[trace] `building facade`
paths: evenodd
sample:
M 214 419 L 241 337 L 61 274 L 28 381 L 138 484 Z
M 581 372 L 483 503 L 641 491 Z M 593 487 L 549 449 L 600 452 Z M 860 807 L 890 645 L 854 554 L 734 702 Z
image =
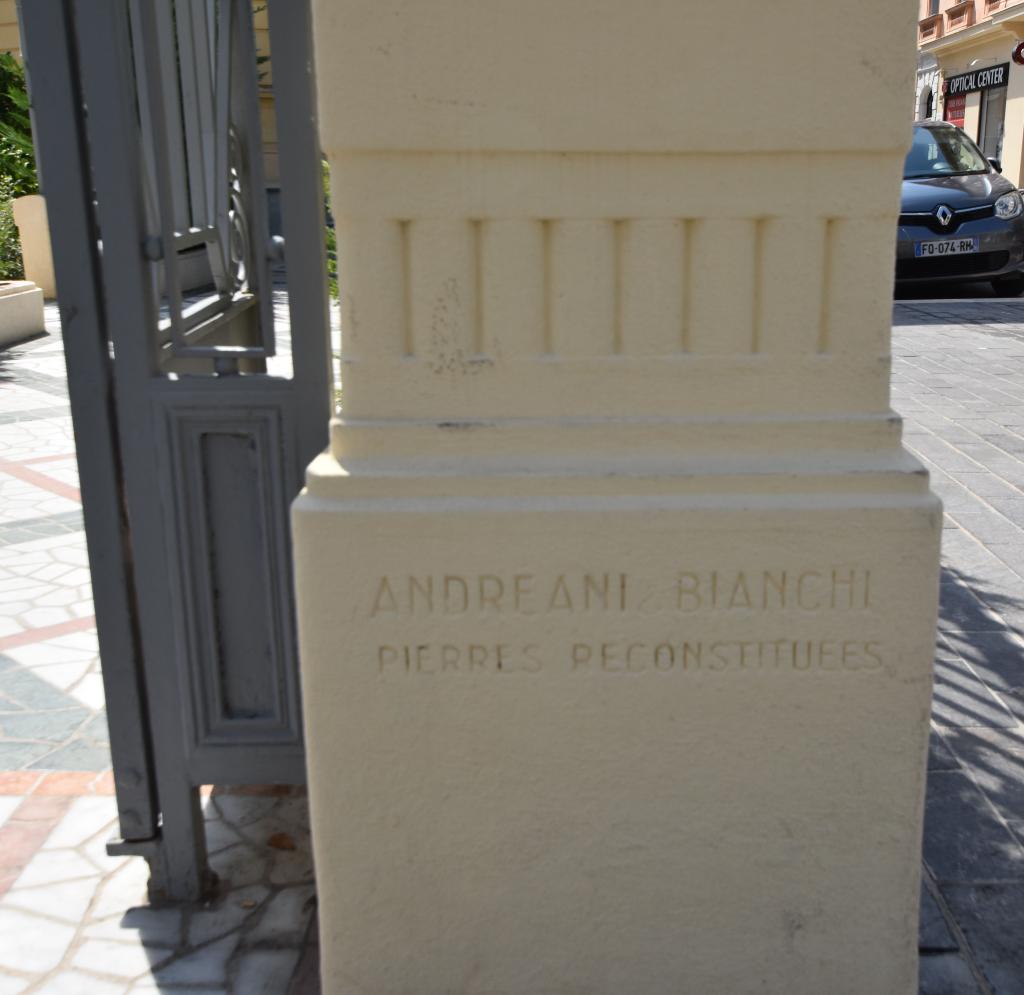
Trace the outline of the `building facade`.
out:
M 923 120 L 939 118 L 941 114 L 941 83 L 938 64 L 934 56 L 924 53 L 919 53 L 916 83 L 914 114 L 915 120 Z
M 1000 160 L 1005 175 L 1018 186 L 1024 181 L 1024 0 L 919 0 L 919 67 L 915 114 L 917 118 L 932 117 L 947 120 L 963 128 L 976 142 L 987 157 Z M 929 80 L 927 68 L 936 66 Z M 929 97 L 932 113 L 927 115 Z

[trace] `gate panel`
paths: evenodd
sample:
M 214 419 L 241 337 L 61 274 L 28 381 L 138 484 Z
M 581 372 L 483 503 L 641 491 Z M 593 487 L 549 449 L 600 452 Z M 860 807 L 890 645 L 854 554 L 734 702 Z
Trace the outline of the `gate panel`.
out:
M 103 422 L 86 397 L 90 385 L 106 383 L 110 460 L 89 490 L 83 461 L 83 491 L 94 581 L 100 593 L 106 542 L 118 522 L 123 533 L 123 604 L 97 602 L 106 686 L 112 707 L 112 738 L 136 748 L 114 747 L 124 841 L 113 849 L 149 858 L 154 891 L 170 898 L 196 900 L 210 885 L 197 789 L 200 784 L 294 782 L 304 780 L 290 559 L 289 504 L 301 485 L 302 467 L 326 444 L 331 395 L 320 155 L 317 143 L 308 0 L 268 0 L 280 146 L 282 222 L 287 242 L 269 240 L 258 136 L 257 77 L 249 0 L 36 0 L 25 11 L 27 64 L 43 65 L 33 90 L 40 158 L 51 208 L 65 331 L 91 306 L 96 330 L 93 355 L 84 357 L 66 336 L 76 431 L 87 454 L 86 431 Z M 272 376 L 264 372 L 282 334 L 274 325 L 269 262 L 286 259 L 294 376 Z M 192 292 L 185 277 L 197 251 L 206 253 L 212 288 Z M 69 81 L 70 96 L 52 93 L 56 60 Z M 84 258 L 94 267 L 92 284 L 83 290 L 76 268 Z M 83 218 L 68 252 L 67 211 Z M 121 689 L 111 676 L 124 671 L 137 679 Z M 133 710 L 124 724 L 113 713 L 114 704 Z M 122 630 L 126 619 L 134 639 L 135 655 Z M 154 798 L 147 824 L 146 793 Z
M 253 766 L 253 749 L 265 745 L 300 746 L 301 731 L 290 583 L 280 582 L 291 575 L 287 507 L 300 485 L 285 441 L 293 435 L 285 413 L 288 397 L 239 405 L 248 392 L 235 389 L 236 399 L 215 407 L 210 391 L 167 392 L 161 400 L 166 437 L 162 470 L 163 485 L 173 496 L 174 519 L 171 523 L 175 600 L 188 647 L 188 671 L 194 723 L 191 751 L 222 744 L 239 753 L 239 775 Z M 297 748 L 294 780 L 302 779 L 301 756 Z

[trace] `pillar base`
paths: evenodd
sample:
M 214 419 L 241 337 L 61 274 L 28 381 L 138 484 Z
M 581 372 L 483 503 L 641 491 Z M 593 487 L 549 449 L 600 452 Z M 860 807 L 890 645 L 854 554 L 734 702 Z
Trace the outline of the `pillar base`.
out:
M 294 511 L 302 668 L 325 992 L 331 995 L 499 995 L 722 993 L 916 993 L 918 875 L 941 512 L 922 475 L 897 449 L 875 467 L 844 473 L 778 459 L 779 470 L 651 477 L 447 475 L 432 479 L 346 474 L 331 456 L 318 459 Z

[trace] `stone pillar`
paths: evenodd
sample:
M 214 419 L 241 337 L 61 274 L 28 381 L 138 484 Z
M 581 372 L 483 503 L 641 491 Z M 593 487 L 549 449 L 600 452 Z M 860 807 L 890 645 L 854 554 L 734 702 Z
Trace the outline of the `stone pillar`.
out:
M 914 9 L 879 0 L 842 5 L 810 0 L 704 5 L 659 0 L 318 0 L 315 21 L 323 146 L 331 160 L 343 303 L 343 416 L 333 424 L 331 450 L 313 463 L 294 514 L 301 650 L 325 993 L 390 995 L 613 995 L 915 993 L 918 871 L 941 514 L 923 470 L 900 446 L 900 421 L 889 408 L 889 326 L 898 191 L 914 70 Z
M 23 261 L 26 278 L 35 283 L 47 298 L 54 299 L 57 295 L 46 204 L 42 195 L 34 194 L 16 198 L 11 202 L 15 221 L 18 228 Z

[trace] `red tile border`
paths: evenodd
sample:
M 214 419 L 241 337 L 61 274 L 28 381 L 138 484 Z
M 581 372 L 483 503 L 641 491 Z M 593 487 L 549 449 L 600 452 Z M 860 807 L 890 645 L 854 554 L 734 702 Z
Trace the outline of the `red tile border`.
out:
M 29 771 L 9 771 L 0 773 L 0 795 L 11 796 L 26 796 L 32 793 L 43 778 L 45 774 Z
M 44 799 L 69 798 L 91 795 L 114 796 L 113 773 L 109 770 L 101 773 L 93 771 L 60 771 L 47 773 L 27 771 L 0 771 L 0 796 L 38 797 L 42 805 L 51 804 Z
M 74 452 L 65 454 L 54 454 L 44 455 L 13 461 L 19 464 L 25 465 L 61 461 L 72 459 L 76 459 L 76 455 Z
M 43 641 L 70 633 L 82 631 L 95 628 L 96 620 L 94 614 L 86 617 L 70 620 L 52 625 L 28 629 L 0 638 L 0 652 L 8 649 Z
M 8 824 L 12 821 L 38 823 L 49 823 L 59 818 L 66 810 L 70 802 L 68 798 L 49 796 L 43 796 L 35 793 L 23 800 L 16 811 L 11 815 Z
M 0 471 L 23 481 L 46 490 L 63 497 L 81 503 L 80 490 L 45 474 L 34 470 L 22 463 L 0 459 Z
M 91 793 L 96 795 L 113 796 L 115 792 L 114 780 L 112 771 L 107 771 L 95 778 L 90 788 Z
M 98 776 L 93 772 L 72 772 L 60 771 L 46 774 L 42 781 L 36 787 L 34 793 L 35 797 L 44 796 L 66 796 L 74 797 L 96 793 L 91 789 Z
M 0 829 L 0 898 L 8 891 L 24 868 L 39 849 L 67 811 L 71 803 L 71 797 L 42 797 L 34 795 L 25 798 Z

